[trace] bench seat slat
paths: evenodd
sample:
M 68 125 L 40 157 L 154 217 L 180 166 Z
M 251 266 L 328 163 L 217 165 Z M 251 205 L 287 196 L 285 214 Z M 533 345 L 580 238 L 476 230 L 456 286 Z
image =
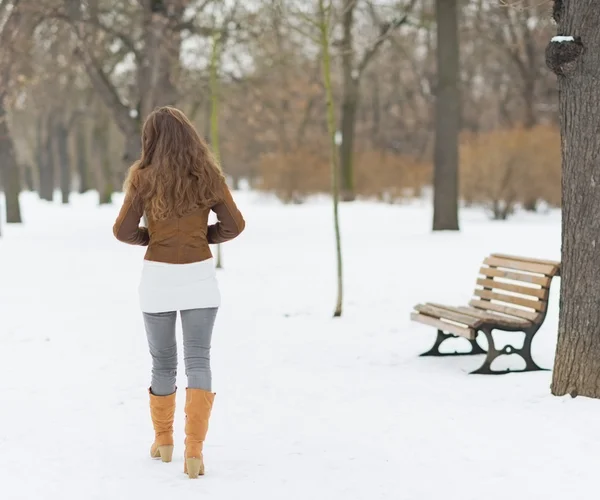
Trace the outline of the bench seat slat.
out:
M 477 285 L 494 290 L 495 289 L 505 290 L 507 291 L 535 297 L 544 300 L 548 299 L 548 290 L 546 289 L 516 285 L 495 280 L 483 279 L 477 279 Z
M 447 310 L 453 311 L 475 317 L 481 320 L 487 325 L 492 326 L 515 328 L 526 328 L 532 325 L 532 322 L 528 320 L 512 316 L 507 316 L 502 314 L 464 306 L 456 307 L 448 306 L 435 303 L 431 303 L 433 306 Z
M 488 257 L 484 260 L 484 264 L 493 267 L 498 267 L 506 269 L 517 270 L 539 274 L 547 276 L 553 276 L 556 271 L 556 266 L 544 264 L 533 263 L 515 260 L 503 259 L 496 257 Z
M 490 311 L 497 312 L 516 317 L 528 320 L 534 323 L 538 322 L 541 315 L 533 311 L 528 311 L 505 306 L 487 301 L 474 299 L 468 304 L 472 307 L 486 311 Z
M 481 320 L 475 317 L 464 314 L 459 311 L 445 308 L 429 303 L 425 304 L 420 304 L 415 307 L 415 310 L 420 313 L 439 319 L 444 319 L 463 324 L 471 328 L 476 328 L 481 322 Z
M 457 308 L 461 312 L 475 316 L 485 321 L 485 323 L 492 326 L 497 325 L 498 327 L 519 328 L 526 328 L 532 325 L 532 322 L 528 320 L 520 318 L 507 316 L 502 314 L 489 311 L 484 311 L 480 309 L 476 309 L 471 307 L 462 306 Z
M 546 301 L 528 299 L 512 295 L 502 293 L 498 293 L 487 290 L 477 289 L 474 293 L 475 296 L 485 299 L 503 302 L 509 305 L 513 304 L 516 305 L 533 309 L 538 312 L 545 312 L 547 305 Z
M 551 278 L 542 276 L 539 276 L 516 272 L 507 271 L 488 267 L 483 267 L 479 269 L 479 274 L 488 278 L 492 278 L 496 277 L 519 282 L 535 284 L 543 287 L 544 288 L 550 288 Z
M 422 314 L 415 312 L 411 313 L 411 320 L 432 326 L 444 332 L 464 337 L 471 340 L 475 340 L 477 333 L 476 331 L 470 328 L 464 327 Z

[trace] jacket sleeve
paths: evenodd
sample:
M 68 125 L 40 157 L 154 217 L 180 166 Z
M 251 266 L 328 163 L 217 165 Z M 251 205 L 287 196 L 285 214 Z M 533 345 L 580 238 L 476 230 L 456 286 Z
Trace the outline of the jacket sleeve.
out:
M 138 226 L 143 215 L 143 204 L 132 187 L 126 195 L 123 205 L 113 227 L 113 234 L 119 241 L 133 245 L 146 246 L 149 244 L 149 233 L 147 228 Z
M 216 244 L 226 242 L 235 238 L 245 229 L 245 221 L 241 213 L 233 200 L 230 190 L 225 185 L 223 200 L 212 207 L 212 211 L 217 215 L 218 222 L 209 226 L 207 233 L 207 239 L 209 244 Z

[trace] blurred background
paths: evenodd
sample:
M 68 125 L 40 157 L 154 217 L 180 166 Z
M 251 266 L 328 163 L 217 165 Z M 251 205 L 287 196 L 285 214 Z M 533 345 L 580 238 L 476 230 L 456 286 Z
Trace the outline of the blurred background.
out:
M 322 49 L 318 41 L 314 1 L 292 0 L 0 0 L 0 118 L 0 171 L 9 222 L 19 222 L 18 192 L 36 191 L 41 199 L 67 203 L 72 192 L 97 191 L 99 204 L 111 203 L 113 193 L 120 190 L 127 167 L 138 157 L 140 128 L 147 113 L 158 105 L 171 104 L 185 111 L 211 143 L 211 116 L 219 119 L 222 165 L 233 187 L 272 193 L 286 203 L 303 204 L 308 196 L 330 192 L 330 174 L 324 87 L 321 72 Z M 555 76 L 545 68 L 544 47 L 555 32 L 548 2 L 536 0 L 460 0 L 460 18 L 462 123 L 460 133 L 460 198 L 464 204 L 483 208 L 492 218 L 505 219 L 518 207 L 532 211 L 560 205 L 560 147 Z M 332 82 L 336 114 L 344 140 L 340 148 L 342 200 L 361 198 L 397 204 L 425 194 L 432 181 L 436 84 L 435 2 L 431 0 L 336 0 L 331 21 Z

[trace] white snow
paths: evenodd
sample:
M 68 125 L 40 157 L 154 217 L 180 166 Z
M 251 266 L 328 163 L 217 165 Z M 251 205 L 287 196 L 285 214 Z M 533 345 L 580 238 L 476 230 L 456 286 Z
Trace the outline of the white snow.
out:
M 417 357 L 433 343 L 434 329 L 408 321 L 413 304 L 425 300 L 464 305 L 470 298 L 481 259 L 492 251 L 558 259 L 560 252 L 560 214 L 521 215 L 506 222 L 490 222 L 479 210 L 462 210 L 460 234 L 432 234 L 429 203 L 394 206 L 359 202 L 341 207 L 346 287 L 344 318 L 331 319 L 335 298 L 334 247 L 330 204 L 321 200 L 300 206 L 282 206 L 246 192 L 236 196 L 247 220 L 247 231 L 237 240 L 223 246 L 225 269 L 219 273 L 224 304 L 218 318 L 213 347 L 214 382 L 217 396 L 206 448 L 207 476 L 192 482 L 182 473 L 184 390 L 178 393 L 174 462 L 166 465 L 147 458 L 152 435 L 147 396 L 150 363 L 136 293 L 143 249 L 117 243 L 110 232 L 122 197 L 113 206 L 98 208 L 94 195 L 75 196 L 71 207 L 39 202 L 34 195 L 23 195 L 24 226 L 3 226 L 0 250 L 0 498 L 8 500 L 204 499 L 217 500 L 418 500 L 583 499 L 596 489 L 600 431 L 597 400 L 551 397 L 549 390 L 551 372 L 488 377 L 467 375 L 483 361 L 481 357 L 434 359 Z M 551 368 L 556 341 L 559 281 L 555 282 L 548 317 L 533 346 L 536 361 Z M 182 362 L 178 387 L 185 388 Z
M 551 39 L 552 42 L 562 43 L 565 42 L 572 42 L 575 40 L 573 36 L 556 36 Z

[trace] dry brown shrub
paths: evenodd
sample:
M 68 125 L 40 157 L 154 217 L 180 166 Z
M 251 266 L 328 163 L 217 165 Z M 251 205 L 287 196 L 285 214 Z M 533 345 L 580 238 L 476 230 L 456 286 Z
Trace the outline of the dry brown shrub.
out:
M 495 219 L 506 219 L 513 211 L 518 203 L 528 209 L 534 209 L 540 200 L 556 207 L 560 202 L 560 177 L 561 173 L 560 136 L 558 130 L 547 126 L 538 126 L 531 129 L 516 128 L 505 130 L 499 130 L 477 135 L 465 134 L 461 140 L 460 165 L 461 193 L 463 200 L 470 204 L 481 204 L 489 208 Z
M 259 166 L 260 176 L 259 189 L 274 193 L 286 203 L 301 203 L 310 195 L 330 192 L 331 181 L 330 172 L 330 163 L 326 148 L 320 149 L 307 147 L 284 153 L 270 153 L 262 156 Z M 419 162 L 410 157 L 372 150 L 356 152 L 355 163 L 356 192 L 360 197 L 395 203 L 405 199 L 410 199 L 421 195 L 422 188 L 430 183 L 432 169 L 430 165 Z
M 395 203 L 405 199 L 415 198 L 420 196 L 423 188 L 431 183 L 432 166 L 418 161 L 411 157 L 399 155 L 383 151 L 368 150 L 355 153 L 355 168 L 356 190 L 359 196 L 374 198 L 391 203 Z
M 257 187 L 262 190 L 275 193 L 284 203 L 302 203 L 310 195 L 327 192 L 330 188 L 330 170 L 328 158 L 319 152 L 303 148 L 287 152 L 275 152 L 262 155 L 259 164 L 260 180 Z

